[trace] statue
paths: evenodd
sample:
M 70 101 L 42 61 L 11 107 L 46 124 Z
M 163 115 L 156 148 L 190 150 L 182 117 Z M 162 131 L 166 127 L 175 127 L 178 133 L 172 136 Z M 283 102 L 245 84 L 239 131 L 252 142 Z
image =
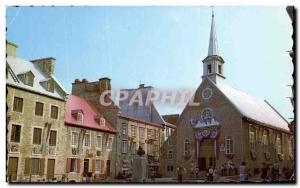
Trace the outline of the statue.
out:
M 147 158 L 143 155 L 145 155 L 145 152 L 141 146 L 140 145 L 137 151 L 137 156 L 134 158 L 133 163 L 133 181 L 136 182 L 144 182 L 146 180 L 147 168 L 147 163 L 148 165 Z

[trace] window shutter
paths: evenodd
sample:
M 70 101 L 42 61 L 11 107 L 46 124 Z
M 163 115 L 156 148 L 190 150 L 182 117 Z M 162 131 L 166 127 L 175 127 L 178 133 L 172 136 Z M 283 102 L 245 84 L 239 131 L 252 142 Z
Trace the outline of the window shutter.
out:
M 71 162 L 71 158 L 67 158 L 66 165 L 66 173 L 69 173 L 70 171 Z
M 92 161 L 92 172 L 95 173 L 95 167 L 96 163 L 95 165 L 96 162 L 94 158 Z
M 45 158 L 41 158 L 40 160 L 40 164 L 39 175 L 42 176 L 44 175 L 45 163 Z
M 25 175 L 29 175 L 30 171 L 30 165 L 31 159 L 30 158 L 26 158 L 25 160 L 25 164 L 24 173 Z
M 80 159 L 77 159 L 77 173 L 80 173 Z
M 100 169 L 102 175 L 103 173 L 104 175 L 104 160 L 100 160 L 100 164 L 101 170 Z

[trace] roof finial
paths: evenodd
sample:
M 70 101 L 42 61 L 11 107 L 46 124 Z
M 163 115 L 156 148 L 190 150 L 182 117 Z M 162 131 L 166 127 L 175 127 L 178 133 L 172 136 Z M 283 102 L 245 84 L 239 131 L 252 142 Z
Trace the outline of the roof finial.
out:
M 214 17 L 214 6 L 210 6 L 212 7 L 212 17 Z

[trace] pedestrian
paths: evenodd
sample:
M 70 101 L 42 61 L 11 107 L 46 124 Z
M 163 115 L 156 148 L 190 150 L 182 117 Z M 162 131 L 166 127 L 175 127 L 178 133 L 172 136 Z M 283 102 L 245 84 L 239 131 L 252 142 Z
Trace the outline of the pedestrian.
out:
M 213 169 L 211 165 L 208 169 L 207 176 L 207 178 L 209 182 L 213 182 L 214 169 Z
M 263 166 L 261 170 L 261 177 L 262 181 L 266 181 L 267 180 L 267 176 L 268 170 L 267 165 L 264 163 L 262 164 Z
M 239 168 L 240 172 L 240 182 L 245 182 L 246 181 L 248 177 L 246 176 L 248 176 L 247 172 L 248 174 L 247 166 L 246 168 L 246 163 L 244 162 L 242 162 Z
M 270 164 L 268 165 L 267 166 L 267 170 L 268 168 L 267 175 L 267 181 L 270 182 L 272 181 L 272 168 L 273 168 L 271 164 Z
M 221 166 L 221 176 L 224 176 L 224 170 L 225 168 L 223 163 Z
M 182 181 L 183 169 L 180 165 L 177 169 L 178 182 L 179 180 L 180 184 Z
M 196 167 L 195 170 L 196 179 L 198 179 L 199 169 L 200 168 Z

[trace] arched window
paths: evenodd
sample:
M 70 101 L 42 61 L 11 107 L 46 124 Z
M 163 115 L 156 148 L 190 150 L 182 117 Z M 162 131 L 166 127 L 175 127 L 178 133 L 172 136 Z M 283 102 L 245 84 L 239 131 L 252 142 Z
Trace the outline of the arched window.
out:
M 203 120 L 206 119 L 212 119 L 213 118 L 213 114 L 211 109 L 207 108 L 205 108 L 202 112 L 202 114 L 201 115 Z
M 185 139 L 184 146 L 184 155 L 187 156 L 191 155 L 191 143 L 189 139 Z
M 233 154 L 234 152 L 234 142 L 232 136 L 227 136 L 226 141 L 226 154 Z

